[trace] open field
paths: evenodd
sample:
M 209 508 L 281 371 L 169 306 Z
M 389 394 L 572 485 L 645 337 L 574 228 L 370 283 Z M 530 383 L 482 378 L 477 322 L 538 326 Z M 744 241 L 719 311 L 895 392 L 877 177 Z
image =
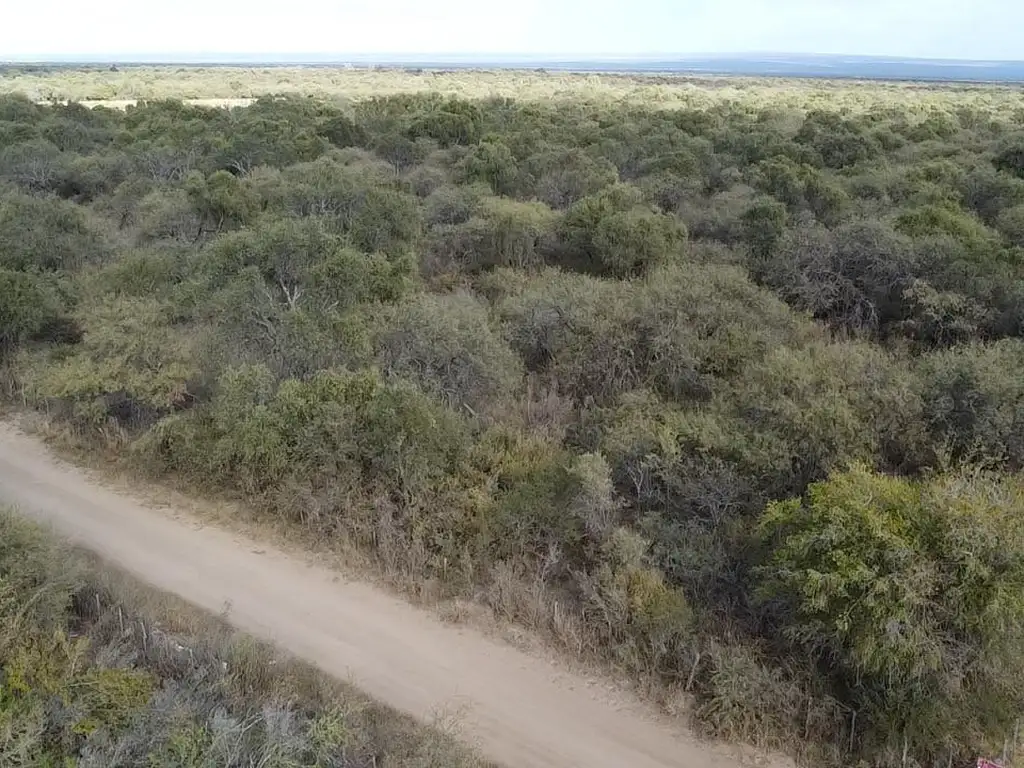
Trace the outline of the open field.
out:
M 117 105 L 140 99 L 188 99 L 222 106 L 265 95 L 298 94 L 344 102 L 403 94 L 434 94 L 471 99 L 509 98 L 548 103 L 582 99 L 601 102 L 622 102 L 650 108 L 704 108 L 738 102 L 761 107 L 863 111 L 881 105 L 897 105 L 913 111 L 961 106 L 985 108 L 993 112 L 1010 114 L 1021 110 L 1022 86 L 866 82 L 654 75 L 582 74 L 531 71 L 414 71 L 398 69 L 369 70 L 322 67 L 163 67 L 131 66 L 115 72 L 103 69 L 74 70 L 62 68 L 22 71 L 16 65 L 0 69 L 0 93 L 22 94 L 36 101 L 69 100 Z

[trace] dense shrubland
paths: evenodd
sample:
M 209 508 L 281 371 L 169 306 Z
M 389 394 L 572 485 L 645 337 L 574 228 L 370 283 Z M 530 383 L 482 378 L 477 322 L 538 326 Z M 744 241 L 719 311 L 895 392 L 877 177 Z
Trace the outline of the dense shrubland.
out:
M 368 768 L 372 766 L 479 766 L 483 765 L 441 732 L 419 727 L 298 663 L 277 656 L 270 648 L 229 632 L 223 624 L 135 584 L 55 542 L 42 531 L 0 509 L 0 764 L 8 768 L 92 767 L 241 768 L 258 765 L 273 768 Z
M 941 94 L 906 102 L 858 87 L 872 103 L 849 109 L 850 93 L 765 105 L 737 94 L 697 107 L 592 101 L 462 100 L 434 95 L 376 97 L 341 106 L 299 97 L 267 99 L 230 111 L 158 101 L 118 111 L 0 99 L 0 350 L 7 392 L 94 439 L 105 439 L 138 467 L 244 495 L 265 516 L 299 525 L 325 542 L 355 543 L 374 555 L 396 582 L 482 600 L 503 616 L 547 633 L 571 651 L 609 660 L 640 679 L 692 694 L 696 721 L 716 735 L 787 746 L 820 763 L 939 767 L 1001 750 L 1024 709 L 1024 500 L 1018 472 L 1024 461 L 1024 115 L 1008 108 L 1004 91 Z

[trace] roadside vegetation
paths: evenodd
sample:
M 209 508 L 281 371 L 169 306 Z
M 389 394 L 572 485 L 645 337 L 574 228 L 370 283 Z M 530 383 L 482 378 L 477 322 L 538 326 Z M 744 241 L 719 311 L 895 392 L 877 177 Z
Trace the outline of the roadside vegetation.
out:
M 52 538 L 47 532 L 0 509 L 0 764 L 8 768 L 126 768 L 145 765 L 154 768 L 346 768 L 393 767 L 482 768 L 483 764 L 440 731 L 422 727 L 246 637 L 232 633 L 224 623 L 141 586 Z
M 613 664 L 660 695 L 687 697 L 694 722 L 708 734 L 788 749 L 814 765 L 941 768 L 1011 751 L 1024 705 L 1024 484 L 1024 119 L 1019 90 L 818 84 L 635 83 L 624 78 L 562 78 L 565 88 L 549 98 L 529 90 L 546 76 L 525 76 L 524 95 L 489 90 L 496 75 L 462 73 L 478 99 L 433 93 L 354 96 L 346 102 L 292 95 L 225 110 L 159 100 L 119 110 L 0 97 L 0 353 L 5 393 L 148 472 L 236 493 L 267 519 L 294 525 L 325 543 L 360 547 L 398 584 L 485 603 L 499 616 L 543 633 L 567 651 Z M 162 84 L 207 74 L 155 72 Z

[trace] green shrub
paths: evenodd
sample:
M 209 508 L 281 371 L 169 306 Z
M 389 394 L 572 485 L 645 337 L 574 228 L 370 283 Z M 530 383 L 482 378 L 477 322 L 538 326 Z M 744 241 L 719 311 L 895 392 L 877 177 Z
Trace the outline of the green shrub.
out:
M 0 267 L 18 271 L 43 271 L 74 270 L 103 259 L 107 253 L 107 247 L 81 208 L 71 203 L 51 198 L 38 198 L 16 193 L 0 196 Z
M 1018 373 L 1024 363 L 1024 344 L 1014 338 L 988 345 L 971 345 L 929 355 L 920 360 L 917 373 L 923 406 L 923 420 L 938 451 L 945 452 L 955 461 L 972 459 L 982 463 L 1004 464 L 1013 468 L 1024 466 L 1024 386 Z
M 161 415 L 190 406 L 194 396 L 189 387 L 198 373 L 194 355 L 194 339 L 167 324 L 168 306 L 161 300 L 124 297 L 91 308 L 80 317 L 84 333 L 81 344 L 53 361 L 40 356 L 25 377 L 26 395 L 35 401 L 57 403 L 66 407 L 69 416 L 90 427 L 101 427 L 109 417 L 128 428 L 144 428 L 152 425 Z
M 605 189 L 595 195 L 581 199 L 567 210 L 558 228 L 565 265 L 595 274 L 622 277 L 645 274 L 658 267 L 678 260 L 685 248 L 687 234 L 684 226 L 674 218 L 644 206 L 639 191 L 630 186 L 619 184 Z
M 363 472 L 370 482 L 379 481 L 388 488 L 409 498 L 452 469 L 466 449 L 466 428 L 459 418 L 404 381 L 387 383 L 370 371 L 355 373 L 323 371 L 305 381 L 291 379 L 278 383 L 271 371 L 262 365 L 228 369 L 219 379 L 216 393 L 208 406 L 189 418 L 174 417 L 158 425 L 144 448 L 171 467 L 207 474 L 207 480 L 216 479 L 254 495 L 268 492 L 289 479 L 311 479 L 343 483 L 345 478 Z
M 454 408 L 468 407 L 471 412 L 482 412 L 504 401 L 519 386 L 522 376 L 521 364 L 498 334 L 491 330 L 486 306 L 467 293 L 447 296 L 422 295 L 396 306 L 377 333 L 378 363 L 386 375 L 402 377 L 419 384 L 423 389 Z
M 838 677 L 849 683 L 847 704 L 862 715 L 863 738 L 875 746 L 903 744 L 925 759 L 942 756 L 944 740 L 981 751 L 1007 734 L 1023 703 L 1019 691 L 1024 662 L 1020 641 L 1024 610 L 1024 573 L 1014 557 L 1023 545 L 1016 521 L 1024 499 L 1015 480 L 968 473 L 917 482 L 877 475 L 860 466 L 811 487 L 806 498 L 770 504 L 760 528 L 767 548 L 758 589 L 781 636 L 810 655 L 828 659 Z
M 623 392 L 649 385 L 678 400 L 706 400 L 718 380 L 727 380 L 763 355 L 774 345 L 812 336 L 811 330 L 774 298 L 755 287 L 740 272 L 728 267 L 688 265 L 656 272 L 645 282 L 626 283 L 551 272 L 543 272 L 498 306 L 510 341 L 531 371 L 548 371 L 566 390 L 580 399 L 593 398 L 601 403 Z

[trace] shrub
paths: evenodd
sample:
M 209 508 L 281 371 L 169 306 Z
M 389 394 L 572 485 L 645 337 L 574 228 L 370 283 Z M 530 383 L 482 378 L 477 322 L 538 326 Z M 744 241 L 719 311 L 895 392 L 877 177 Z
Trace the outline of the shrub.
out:
M 687 236 L 685 227 L 673 217 L 644 206 L 639 191 L 630 186 L 619 184 L 605 189 L 595 195 L 581 199 L 567 210 L 558 229 L 566 265 L 599 275 L 622 277 L 645 274 L 658 267 L 677 260 L 684 249 Z
M 151 427 L 161 415 L 189 407 L 194 397 L 188 387 L 198 372 L 194 359 L 194 341 L 166 324 L 166 304 L 156 300 L 123 298 L 96 307 L 82 317 L 83 340 L 69 355 L 52 363 L 41 357 L 27 374 L 25 384 L 27 396 L 37 401 L 58 403 L 67 409 L 68 415 L 90 427 L 101 427 L 109 418 L 131 429 Z
M 1024 386 L 1017 372 L 1024 363 L 1024 345 L 1018 340 L 1007 339 L 990 345 L 971 345 L 929 355 L 921 359 L 917 372 L 923 407 L 923 419 L 939 452 L 946 450 L 954 461 L 969 460 L 1004 464 L 1012 468 L 1024 467 Z
M 396 306 L 387 321 L 383 323 L 377 335 L 378 361 L 386 375 L 401 377 L 416 382 L 425 390 L 454 408 L 468 407 L 472 412 L 484 412 L 505 400 L 518 385 L 522 377 L 519 361 L 500 337 L 490 329 L 487 308 L 467 293 L 448 296 L 423 295 Z
M 51 286 L 39 276 L 0 268 L 0 359 L 25 341 L 38 336 L 61 319 L 61 310 L 59 298 Z
M 510 341 L 531 371 L 547 371 L 581 401 L 589 397 L 601 402 L 631 389 L 650 385 L 672 398 L 706 400 L 718 379 L 728 379 L 775 344 L 785 343 L 807 335 L 809 330 L 780 303 L 751 284 L 742 274 L 729 267 L 691 265 L 659 271 L 646 282 L 624 283 L 550 272 L 542 273 L 498 306 Z
M 467 448 L 464 422 L 403 381 L 385 384 L 376 374 L 322 371 L 306 381 L 287 380 L 278 384 L 272 372 L 264 366 L 231 367 L 220 376 L 212 402 L 189 418 L 173 417 L 163 422 L 145 442 L 143 449 L 169 466 L 224 482 L 256 496 L 284 486 L 289 479 L 344 485 L 346 479 L 365 471 L 367 479 L 409 499 L 450 470 Z
M 967 474 L 913 481 L 876 475 L 859 466 L 811 487 L 806 498 L 770 504 L 760 528 L 767 548 L 758 591 L 780 633 L 789 642 L 826 661 L 849 684 L 847 704 L 863 716 L 864 741 L 903 747 L 926 761 L 944 754 L 943 740 L 984 753 L 985 746 L 1002 741 L 1022 703 L 1019 685 L 1024 663 L 1020 641 L 1024 609 L 1024 573 L 1013 555 L 1023 547 L 1016 520 L 1024 499 L 1015 480 Z
M 16 193 L 3 195 L 0 199 L 0 267 L 21 271 L 42 271 L 75 270 L 87 264 L 98 262 L 106 255 L 106 247 L 81 208 L 71 203 L 51 198 L 39 198 Z

